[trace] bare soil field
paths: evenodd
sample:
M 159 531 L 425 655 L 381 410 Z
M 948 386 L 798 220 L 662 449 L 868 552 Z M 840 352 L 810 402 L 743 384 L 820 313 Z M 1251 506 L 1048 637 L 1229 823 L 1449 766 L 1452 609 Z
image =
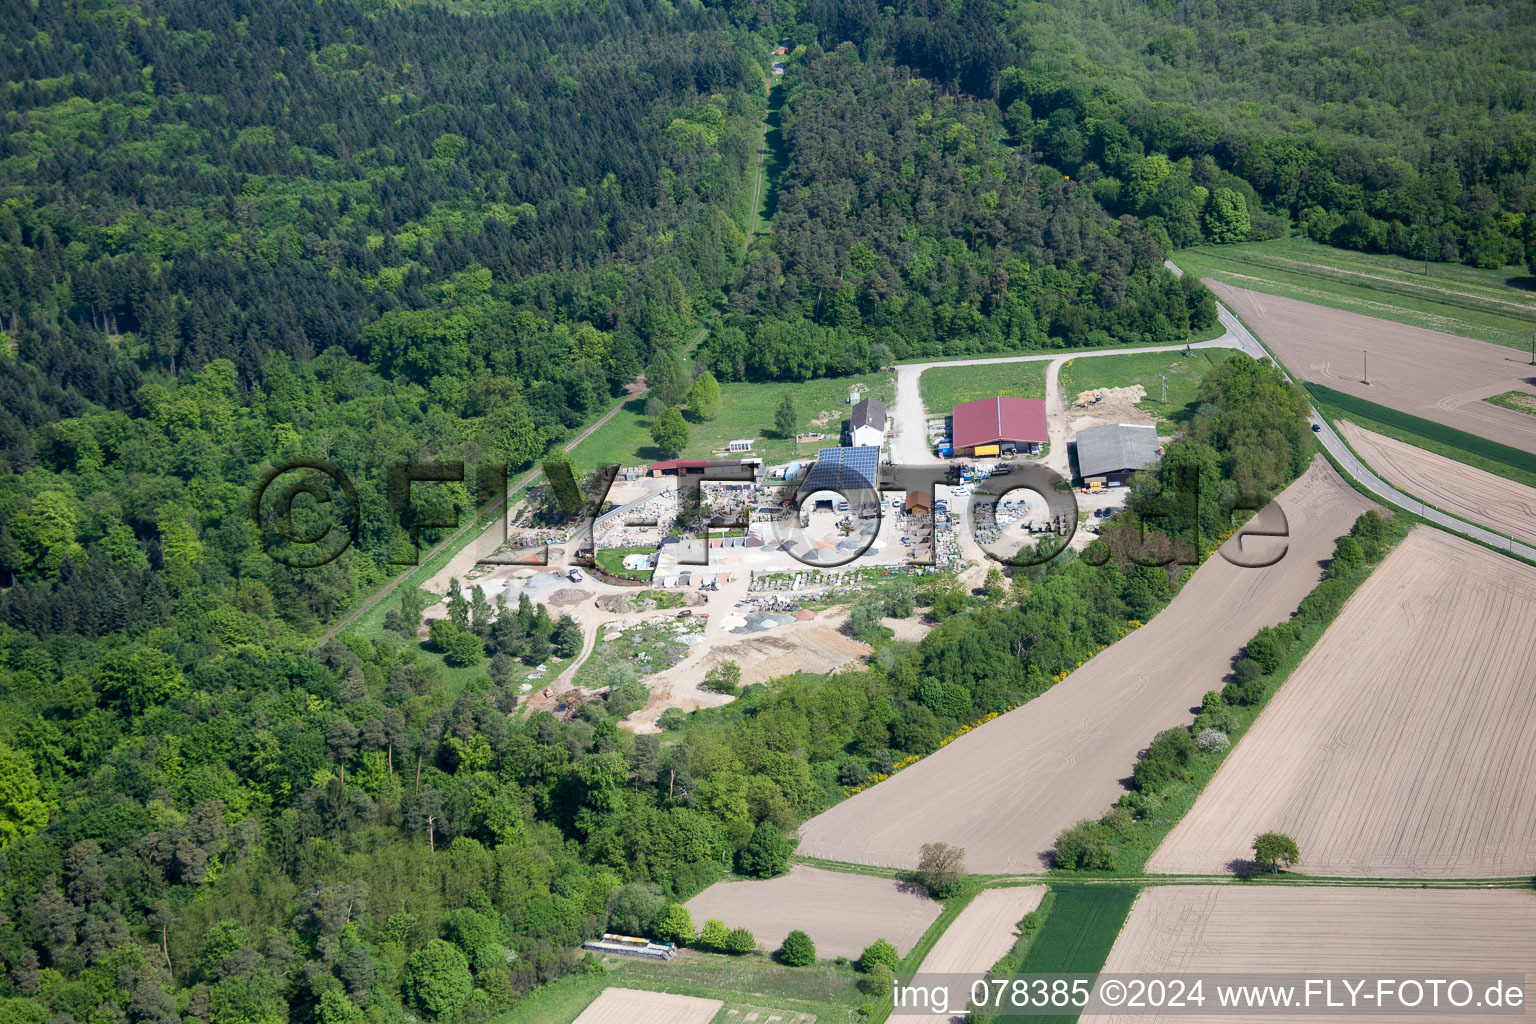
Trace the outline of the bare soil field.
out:
M 1367 465 L 1388 482 L 1445 511 L 1498 530 L 1529 543 L 1536 543 L 1536 489 L 1361 427 L 1343 419 L 1338 423 L 1339 431 Z
M 1515 349 L 1258 292 L 1210 280 L 1208 287 L 1243 319 L 1294 375 L 1354 396 L 1526 450 L 1536 450 L 1536 418 L 1483 401 L 1486 397 L 1513 390 L 1536 394 L 1536 368 L 1530 367 L 1528 357 Z M 1369 353 L 1369 384 L 1362 383 L 1362 349 Z
M 978 894 L 947 929 L 920 965 L 923 974 L 983 974 L 1009 951 L 1019 936 L 1018 923 L 1027 914 L 1037 908 L 1046 891 L 1044 884 L 1004 888 L 987 889 Z
M 573 1024 L 708 1024 L 724 1005 L 723 1001 L 635 989 L 607 988 L 582 1013 Z
M 820 958 L 856 957 L 876 938 L 886 938 L 905 956 L 941 911 L 941 904 L 929 898 L 919 887 L 883 878 L 837 872 L 796 865 L 785 875 L 769 880 L 720 882 L 710 887 L 686 904 L 696 924 L 715 917 L 732 927 L 747 927 L 765 950 L 776 950 L 790 930 L 801 929 L 812 937 Z
M 1204 691 L 1221 687 L 1239 650 L 1260 626 L 1285 620 L 1317 582 L 1335 541 L 1371 503 L 1348 486 L 1322 458 L 1276 500 L 1288 519 L 1289 553 L 1268 568 L 1241 568 L 1217 555 L 1200 567 L 1172 603 L 1143 628 L 1113 644 L 1052 689 L 802 825 L 799 853 L 833 860 L 914 868 L 922 843 L 943 841 L 965 848 L 968 870 L 986 873 L 1033 872 L 1049 867 L 1049 852 L 1059 831 L 1084 817 L 1096 817 L 1118 799 L 1138 755 L 1157 730 L 1190 721 Z M 1245 551 L 1271 551 L 1258 539 L 1243 546 Z
M 1467 877 L 1526 875 L 1536 871 L 1536 807 L 1528 797 L 1536 778 L 1536 710 L 1529 691 L 1536 674 L 1536 570 L 1430 527 L 1418 527 L 1377 568 L 1228 757 L 1195 804 L 1146 863 L 1149 873 L 1217 872 L 1250 857 L 1253 836 L 1272 829 L 1293 836 L 1301 850 L 1300 870 L 1313 875 Z
M 1105 974 L 1199 972 L 1273 974 L 1308 971 L 1415 977 L 1453 978 L 1466 973 L 1536 972 L 1536 895 L 1527 890 L 1442 890 L 1334 887 L 1174 886 L 1153 886 L 1142 891 L 1109 956 Z M 1083 1023 L 1122 1024 L 1141 1019 L 1159 1024 L 1257 1020 L 1255 1016 L 1207 1014 L 1134 1017 L 1122 1014 L 1082 1017 Z M 1419 1012 L 1411 1016 L 1374 1013 L 1326 1017 L 1330 1020 L 1413 1021 L 1463 1020 L 1467 1014 Z M 1266 1013 L 1263 1020 L 1316 1020 L 1312 1017 Z

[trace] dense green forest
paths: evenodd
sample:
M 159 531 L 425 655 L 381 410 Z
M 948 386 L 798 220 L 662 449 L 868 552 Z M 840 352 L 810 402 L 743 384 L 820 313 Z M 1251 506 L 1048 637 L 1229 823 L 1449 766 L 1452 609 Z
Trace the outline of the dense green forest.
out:
M 1171 246 L 1276 236 L 1293 224 L 1316 240 L 1346 247 L 1490 267 L 1536 261 L 1530 198 L 1536 188 L 1536 4 L 1439 0 L 1397 7 L 1380 1 L 1256 0 L 1054 0 L 1050 2 L 903 0 L 891 6 L 868 0 L 805 0 L 804 13 L 822 47 L 848 41 L 962 93 L 995 102 L 1013 141 L 1088 188 L 1112 214 L 1138 217 Z
M 794 378 L 869 370 L 896 359 L 918 355 L 1134 342 L 1173 342 L 1215 322 L 1214 304 L 1199 282 L 1178 280 L 1160 264 L 1164 254 L 1150 233 L 1112 219 L 1088 191 L 1004 145 L 986 107 L 875 59 L 863 60 L 851 45 L 823 55 L 813 43 L 790 76 L 783 122 L 790 162 L 780 184 L 772 240 L 759 242 L 722 323 L 700 353 L 718 378 Z
M 792 676 L 646 737 L 616 725 L 643 695 L 623 684 L 567 721 L 521 713 L 506 666 L 571 646 L 571 623 L 464 597 L 423 648 L 413 590 L 378 635 L 314 638 L 385 579 L 409 540 L 387 503 L 385 465 L 413 458 L 531 466 L 646 373 L 651 399 L 677 407 L 689 393 L 688 341 L 707 326 L 695 363 L 721 380 L 790 379 L 863 371 L 904 356 L 1180 339 L 1214 322 L 1211 294 L 1160 265 L 1178 245 L 1302 231 L 1357 246 L 1496 265 L 1522 258 L 1531 146 L 1529 10 L 1441 3 L 1391 15 L 1369 3 L 1262 15 L 1259 6 L 899 2 L 580 3 L 41 0 L 0 8 L 5 100 L 0 146 L 0 1019 L 35 1024 L 283 1024 L 487 1020 L 538 984 L 583 966 L 572 949 L 604 929 L 640 934 L 725 870 L 772 871 L 797 822 L 979 718 L 1028 699 L 1173 596 L 1182 570 L 1135 564 L 1139 514 L 1216 535 L 1219 504 L 1180 504 L 1188 478 L 1222 499 L 1264 499 L 1304 466 L 1311 444 L 1300 398 L 1271 371 L 1238 355 L 1210 376 L 1182 437 L 1102 544 L 965 594 L 943 579 L 915 595 L 898 586 L 855 609 L 865 626 L 920 603 L 940 624 L 918 645 L 881 640 L 870 665 L 824 677 Z M 290 570 L 265 554 L 247 503 L 266 467 L 319 456 L 357 483 L 358 543 L 320 569 Z M 781 88 L 785 173 L 773 183 L 773 231 L 748 238 L 768 49 L 782 40 L 795 47 Z M 469 482 L 421 491 L 418 514 L 473 510 Z

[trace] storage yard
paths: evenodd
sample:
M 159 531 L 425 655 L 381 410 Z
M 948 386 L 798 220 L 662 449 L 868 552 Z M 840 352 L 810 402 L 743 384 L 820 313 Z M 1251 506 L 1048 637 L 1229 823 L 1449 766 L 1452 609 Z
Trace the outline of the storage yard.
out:
M 1303 853 L 1299 870 L 1318 875 L 1456 878 L 1525 875 L 1536 871 L 1536 806 L 1528 797 L 1536 778 L 1536 713 L 1529 688 L 1536 677 L 1536 570 L 1442 532 L 1420 526 L 1401 543 L 1362 586 L 1215 775 L 1199 800 L 1148 861 L 1146 870 L 1158 873 L 1222 872 L 1252 856 L 1250 843 L 1258 832 L 1280 831 L 1294 838 Z
M 1154 728 L 1186 721 L 1206 690 L 1220 688 L 1236 653 L 1260 626 L 1285 620 L 1316 584 L 1336 540 L 1370 504 L 1320 459 L 1277 499 L 1289 520 L 1289 552 L 1268 568 L 1238 568 L 1220 556 L 1209 559 L 1185 585 L 1179 596 L 1146 626 L 1107 648 L 1046 693 L 977 729 L 889 779 L 837 805 L 801 826 L 800 854 L 859 863 L 912 868 L 923 843 L 941 841 L 966 848 L 968 868 L 982 872 L 1038 871 L 1049 866 L 1049 851 L 1059 831 L 1083 817 L 1096 817 L 1124 791 L 1122 783 Z
M 1479 972 L 1523 972 L 1528 979 L 1536 976 L 1536 895 L 1529 891 L 1488 891 L 1323 887 L 1153 886 L 1142 891 L 1103 968 L 1106 974 L 1195 972 L 1263 974 L 1272 978 L 1285 973 L 1318 972 L 1449 978 Z M 1254 1014 L 1225 1016 L 1213 1012 L 1209 997 L 1202 1015 L 1082 1016 L 1083 1024 L 1127 1024 L 1131 1022 L 1252 1022 Z M 1417 1012 L 1410 1016 L 1378 1013 L 1341 1016 L 1332 1010 L 1326 1020 L 1464 1021 L 1466 1014 Z M 1317 1020 L 1314 1016 L 1266 1014 L 1264 1020 Z

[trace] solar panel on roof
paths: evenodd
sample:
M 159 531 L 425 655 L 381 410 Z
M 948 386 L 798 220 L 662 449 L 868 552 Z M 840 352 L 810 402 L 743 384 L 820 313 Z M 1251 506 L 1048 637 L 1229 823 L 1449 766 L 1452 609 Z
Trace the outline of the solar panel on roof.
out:
M 822 448 L 802 490 L 816 490 L 820 489 L 849 491 L 864 488 L 875 489 L 878 479 L 878 465 L 879 449 L 871 445 L 845 448 Z

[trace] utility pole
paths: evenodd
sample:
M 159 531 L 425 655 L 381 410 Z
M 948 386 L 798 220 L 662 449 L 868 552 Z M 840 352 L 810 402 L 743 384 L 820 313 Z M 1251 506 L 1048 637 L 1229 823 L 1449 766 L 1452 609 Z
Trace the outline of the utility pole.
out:
M 1363 364 L 1363 377 L 1362 382 L 1368 385 L 1370 382 L 1368 372 L 1368 350 L 1362 350 Z
M 1162 404 L 1166 405 L 1167 399 L 1167 379 L 1166 375 L 1162 375 Z
M 428 816 L 427 821 L 429 832 L 429 848 L 432 858 L 435 859 L 435 816 Z
M 1536 330 L 1532 330 L 1532 356 L 1530 365 L 1536 366 Z

